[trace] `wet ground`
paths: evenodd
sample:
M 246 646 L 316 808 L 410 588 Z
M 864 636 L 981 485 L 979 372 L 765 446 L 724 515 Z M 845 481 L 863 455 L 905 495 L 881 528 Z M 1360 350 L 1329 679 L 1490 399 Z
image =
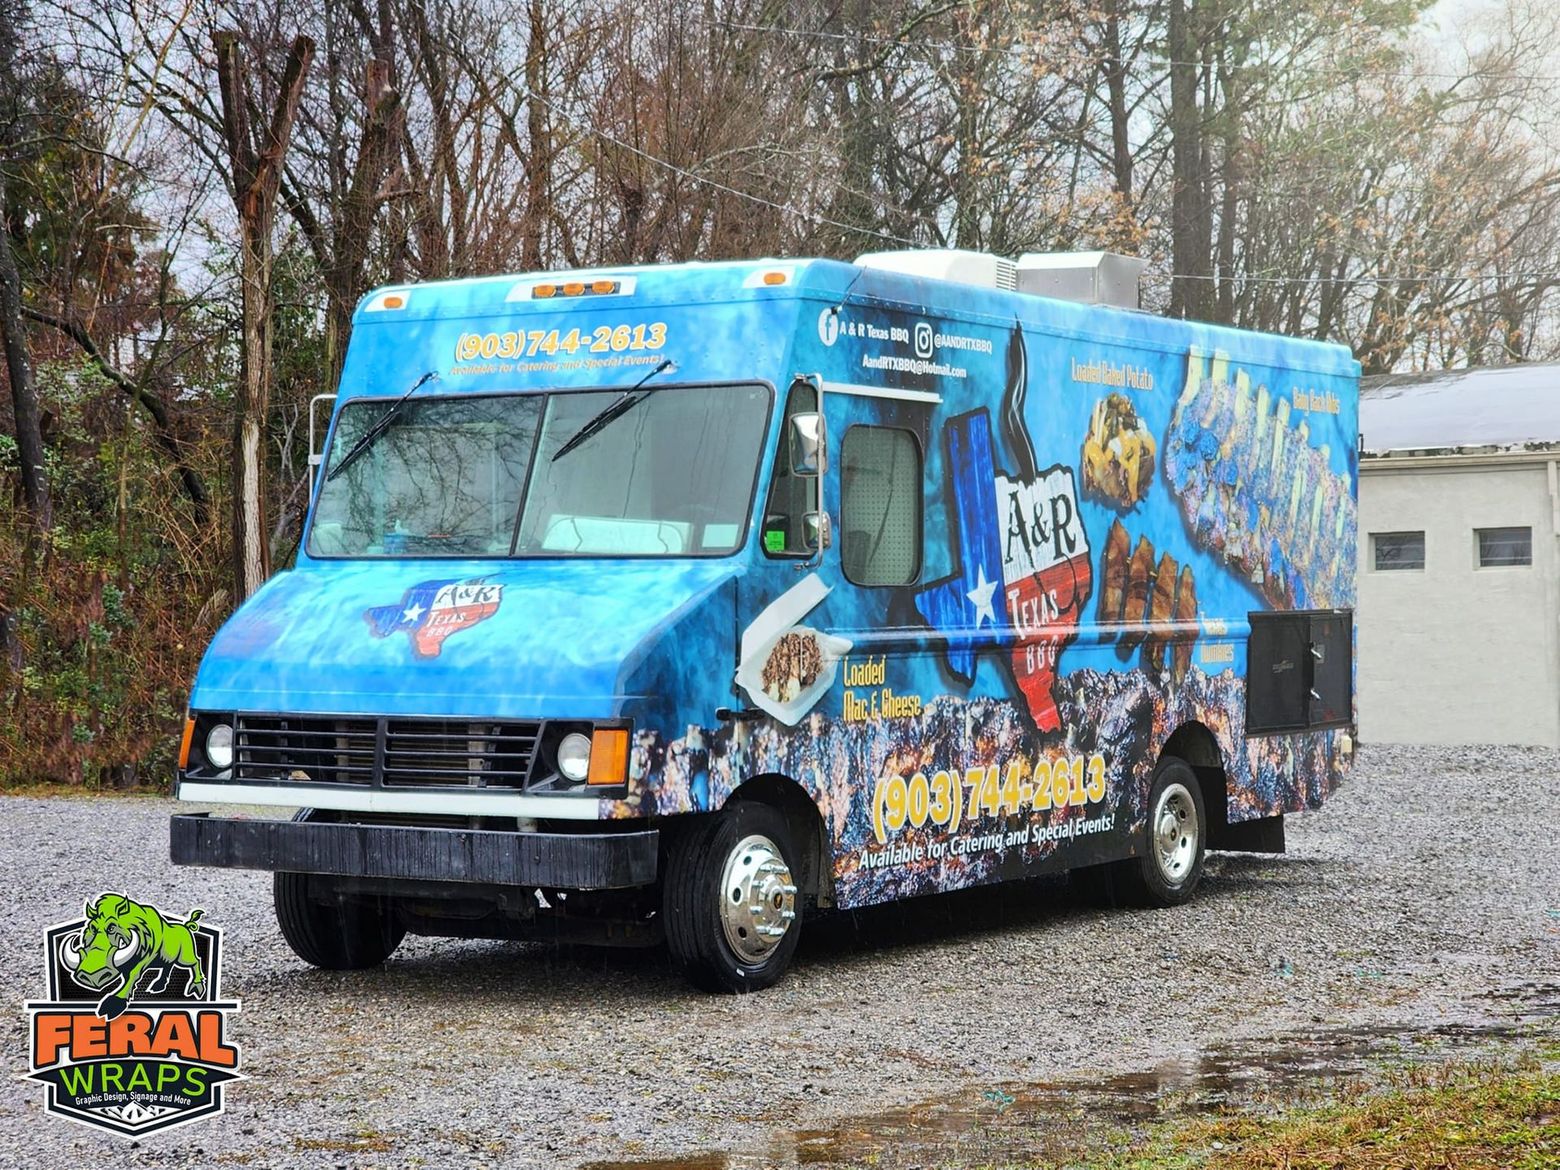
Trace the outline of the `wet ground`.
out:
M 758 1148 L 700 1152 L 677 1158 L 586 1162 L 584 1170 L 738 1170 L 867 1167 L 879 1170 L 1019 1163 L 1064 1166 L 1154 1124 L 1209 1113 L 1264 1110 L 1324 1101 L 1372 1086 L 1395 1068 L 1458 1059 L 1507 1058 L 1541 1041 L 1560 1039 L 1560 984 L 1517 983 L 1485 994 L 1489 1017 L 1478 1023 L 1315 1030 L 1279 1036 L 1265 1042 L 1215 1044 L 1195 1056 L 1137 1072 L 969 1088 L 945 1098 L 848 1118 L 826 1127 L 777 1132 Z
M 137 1146 L 45 1114 L 37 1083 L 0 1076 L 0 1170 L 214 1166 L 300 1170 L 493 1166 L 549 1169 L 673 1157 L 672 1166 L 1005 1166 L 1048 1153 L 1064 1165 L 1128 1128 L 1194 1110 L 1271 1104 L 1339 1090 L 1388 1062 L 1491 1050 L 1554 1018 L 1560 959 L 1560 753 L 1518 749 L 1368 749 L 1350 782 L 1323 809 L 1290 819 L 1286 856 L 1214 855 L 1197 899 L 1171 911 L 1099 910 L 1061 881 L 1013 884 L 808 923 L 794 969 L 780 986 L 758 995 L 714 998 L 689 991 L 662 952 L 562 951 L 532 944 L 409 938 L 382 969 L 344 974 L 308 969 L 279 937 L 266 875 L 169 866 L 166 799 L 0 798 L 0 969 L 11 980 L 0 1001 L 0 1052 L 14 1074 L 26 1069 L 26 1001 L 41 995 L 44 932 L 107 888 L 180 914 L 197 907 L 224 933 L 222 994 L 244 1004 L 231 1029 L 245 1063 L 222 1116 L 146 1138 Z

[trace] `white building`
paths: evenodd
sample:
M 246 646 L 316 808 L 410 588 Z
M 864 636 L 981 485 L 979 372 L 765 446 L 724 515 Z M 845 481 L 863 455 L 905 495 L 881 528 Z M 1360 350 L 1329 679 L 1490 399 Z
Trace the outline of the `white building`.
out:
M 1357 635 L 1357 698 L 1361 741 L 1428 744 L 1528 744 L 1560 746 L 1560 483 L 1560 366 L 1530 365 L 1365 379 L 1361 392 L 1360 559 Z

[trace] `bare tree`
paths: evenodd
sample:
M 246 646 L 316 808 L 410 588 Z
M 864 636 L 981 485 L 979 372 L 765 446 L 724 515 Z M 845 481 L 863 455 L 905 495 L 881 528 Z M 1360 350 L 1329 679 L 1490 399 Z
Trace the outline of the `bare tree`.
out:
M 246 599 L 264 583 L 270 569 L 265 507 L 263 448 L 271 377 L 271 288 L 273 253 L 271 237 L 278 189 L 304 80 L 315 50 L 313 40 L 300 36 L 292 42 L 276 103 L 267 126 L 257 135 L 250 122 L 250 99 L 238 32 L 218 31 L 214 36 L 225 139 L 240 230 L 240 275 L 242 290 L 242 363 L 234 410 L 232 495 L 235 592 Z
M 22 134 L 21 83 L 17 68 L 19 26 L 25 18 L 25 8 L 14 0 L 0 0 L 0 95 L 0 182 L 0 274 L 0 333 L 10 385 L 23 495 L 30 517 L 37 528 L 46 532 L 52 525 L 52 505 L 46 472 L 38 403 L 22 317 L 22 289 L 11 241 L 18 225 L 9 223 L 6 168 L 15 153 Z
M 398 132 L 399 98 L 391 84 L 389 61 L 371 57 L 365 64 L 362 90 L 365 112 L 360 124 L 353 165 L 347 170 L 345 132 L 341 118 L 332 118 L 327 126 L 319 126 L 315 141 L 327 148 L 332 165 L 326 169 L 332 180 L 328 191 L 310 190 L 286 167 L 281 187 L 285 204 L 312 251 L 327 293 L 326 347 L 330 363 L 326 388 L 333 390 L 342 365 L 355 300 L 366 290 L 366 272 L 374 241 L 374 227 L 387 194 L 384 188 Z M 327 59 L 333 88 L 340 58 L 334 53 Z

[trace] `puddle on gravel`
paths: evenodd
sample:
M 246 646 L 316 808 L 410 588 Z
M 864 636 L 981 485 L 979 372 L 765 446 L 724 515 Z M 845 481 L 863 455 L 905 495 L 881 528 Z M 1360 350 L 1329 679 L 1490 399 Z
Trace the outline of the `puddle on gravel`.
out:
M 1010 1083 L 963 1089 L 946 1099 L 857 1116 L 821 1128 L 774 1132 L 763 1151 L 702 1153 L 678 1158 L 590 1162 L 583 1170 L 769 1170 L 773 1168 L 871 1166 L 880 1169 L 1074 1159 L 1121 1130 L 1228 1108 L 1257 1106 L 1270 1097 L 1288 1103 L 1326 1097 L 1346 1085 L 1378 1075 L 1383 1062 L 1431 1062 L 1526 1034 L 1560 1019 L 1560 985 L 1523 984 L 1486 994 L 1492 1017 L 1482 1022 L 1419 1029 L 1408 1027 L 1325 1029 L 1289 1034 L 1259 1045 L 1250 1042 L 1217 1045 L 1192 1058 L 1165 1063 L 1151 1070 L 1094 1078 L 1074 1078 L 1023 1085 Z

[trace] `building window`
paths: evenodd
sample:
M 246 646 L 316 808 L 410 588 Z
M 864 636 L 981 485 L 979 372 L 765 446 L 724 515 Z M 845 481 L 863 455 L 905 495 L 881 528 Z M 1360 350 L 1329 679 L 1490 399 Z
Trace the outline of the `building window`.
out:
M 1503 527 L 1476 530 L 1478 558 L 1479 567 L 1529 566 L 1532 562 L 1532 531 L 1530 527 Z
M 1378 571 L 1407 570 L 1423 570 L 1425 566 L 1425 535 L 1423 531 L 1405 532 L 1375 533 L 1370 534 L 1373 568 Z
M 841 450 L 841 565 L 846 578 L 859 585 L 904 585 L 916 580 L 920 572 L 922 520 L 922 463 L 919 445 L 913 432 L 895 428 L 856 425 L 846 431 Z

